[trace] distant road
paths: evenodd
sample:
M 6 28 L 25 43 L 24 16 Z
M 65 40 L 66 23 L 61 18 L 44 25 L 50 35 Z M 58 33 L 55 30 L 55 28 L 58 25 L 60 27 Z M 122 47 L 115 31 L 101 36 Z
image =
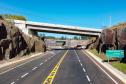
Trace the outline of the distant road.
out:
M 114 80 L 114 81 L 109 77 L 98 67 L 97 66 L 82 50 L 78 50 L 70 49 L 68 50 L 56 50 L 52 56 L 52 54 L 48 54 L 46 55 L 41 58 L 36 59 L 32 61 L 14 69 L 5 73 L 0 75 L 0 84 L 52 84 L 50 83 L 55 84 L 115 84 L 117 81 L 117 84 L 121 84 L 120 81 L 116 80 L 115 76 L 114 78 L 110 73 L 110 75 Z

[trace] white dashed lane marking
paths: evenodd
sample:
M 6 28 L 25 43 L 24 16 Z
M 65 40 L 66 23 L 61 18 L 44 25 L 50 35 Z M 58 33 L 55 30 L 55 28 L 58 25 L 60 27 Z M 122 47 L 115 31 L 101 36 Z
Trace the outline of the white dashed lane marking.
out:
M 10 83 L 13 84 L 15 84 L 15 82 Z
M 79 57 L 76 51 L 74 50 L 79 62 L 81 66 L 82 67 L 87 79 L 90 84 L 92 84 L 90 79 L 86 72 L 85 68 L 84 68 L 82 63 L 81 62 Z
M 20 77 L 23 78 L 29 74 L 30 73 L 25 73 L 25 74 Z M 55 57 L 53 56 L 49 57 L 47 60 L 43 61 L 46 62 L 52 58 L 50 57 Z M 35 70 L 39 67 L 35 67 L 31 70 Z M 15 82 L 11 82 L 11 84 L 15 84 Z M 44 64 L 42 63 L 38 64 L 40 65 Z M 15 79 L 18 81 L 20 79 Z
M 30 73 L 25 73 L 25 74 L 20 77 L 23 78 Z
M 43 63 L 40 63 L 41 66 Z
M 47 60 L 43 61 L 46 62 L 47 62 Z
M 40 66 L 55 56 L 56 56 L 56 54 L 53 55 L 54 55 L 45 60 L 44 62 L 39 64 Z M 29 73 L 25 73 L 24 75 L 21 76 L 21 78 L 23 78 L 28 75 Z M 20 79 L 16 79 L 15 83 L 14 81 L 9 84 L 15 84 L 16 82 L 19 81 Z M 32 71 L 37 69 L 38 67 L 35 67 L 32 69 Z M 21 66 L 25 64 L 22 64 L 18 66 Z M 60 52 L 57 52 L 60 53 Z M 26 64 L 26 63 L 25 63 Z M 17 68 L 17 67 L 16 67 Z M 15 68 L 14 69 L 15 69 Z
M 37 69 L 37 67 L 35 67 L 31 70 L 33 70 Z
M 86 72 L 86 71 L 83 67 L 83 71 Z
M 82 66 L 83 66 L 81 62 L 80 64 Z
M 88 75 L 86 75 L 87 78 L 90 83 L 90 79 Z
M 96 66 L 98 66 L 109 78 L 116 84 L 118 84 L 118 82 L 114 79 L 102 68 L 94 59 L 89 56 L 83 51 L 82 52 L 88 56 Z

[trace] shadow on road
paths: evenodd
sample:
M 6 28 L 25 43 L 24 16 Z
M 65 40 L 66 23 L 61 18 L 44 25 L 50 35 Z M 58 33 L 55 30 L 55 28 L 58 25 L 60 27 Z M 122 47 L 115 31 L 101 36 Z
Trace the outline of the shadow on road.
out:
M 51 49 L 54 50 L 69 50 L 67 49 L 72 50 L 85 50 L 81 48 L 80 49 L 76 48 L 65 48 L 63 49 Z

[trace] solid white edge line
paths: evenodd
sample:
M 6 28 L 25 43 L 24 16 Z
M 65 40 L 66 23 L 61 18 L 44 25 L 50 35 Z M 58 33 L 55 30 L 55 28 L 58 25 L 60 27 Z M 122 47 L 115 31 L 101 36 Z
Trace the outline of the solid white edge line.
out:
M 94 61 L 94 59 L 87 55 L 87 52 L 86 54 L 83 50 L 82 52 L 88 56 L 100 69 L 112 80 L 115 84 L 119 84 L 118 83 L 117 81 L 114 80 L 116 79 L 114 79 L 103 69 Z

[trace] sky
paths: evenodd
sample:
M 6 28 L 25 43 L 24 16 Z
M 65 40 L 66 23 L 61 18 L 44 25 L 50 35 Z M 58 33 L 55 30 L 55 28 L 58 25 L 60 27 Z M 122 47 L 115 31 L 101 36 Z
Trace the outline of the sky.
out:
M 110 21 L 109 17 L 111 16 L 112 18 L 111 25 L 115 25 L 124 22 L 126 22 L 126 0 L 21 0 L 23 1 L 17 0 L 1 0 L 0 3 L 0 13 L 5 14 L 5 13 L 10 14 L 15 14 L 22 15 L 28 18 L 28 20 L 33 21 L 49 23 L 59 24 L 68 25 L 85 27 L 94 28 L 101 28 L 104 26 L 109 26 Z

